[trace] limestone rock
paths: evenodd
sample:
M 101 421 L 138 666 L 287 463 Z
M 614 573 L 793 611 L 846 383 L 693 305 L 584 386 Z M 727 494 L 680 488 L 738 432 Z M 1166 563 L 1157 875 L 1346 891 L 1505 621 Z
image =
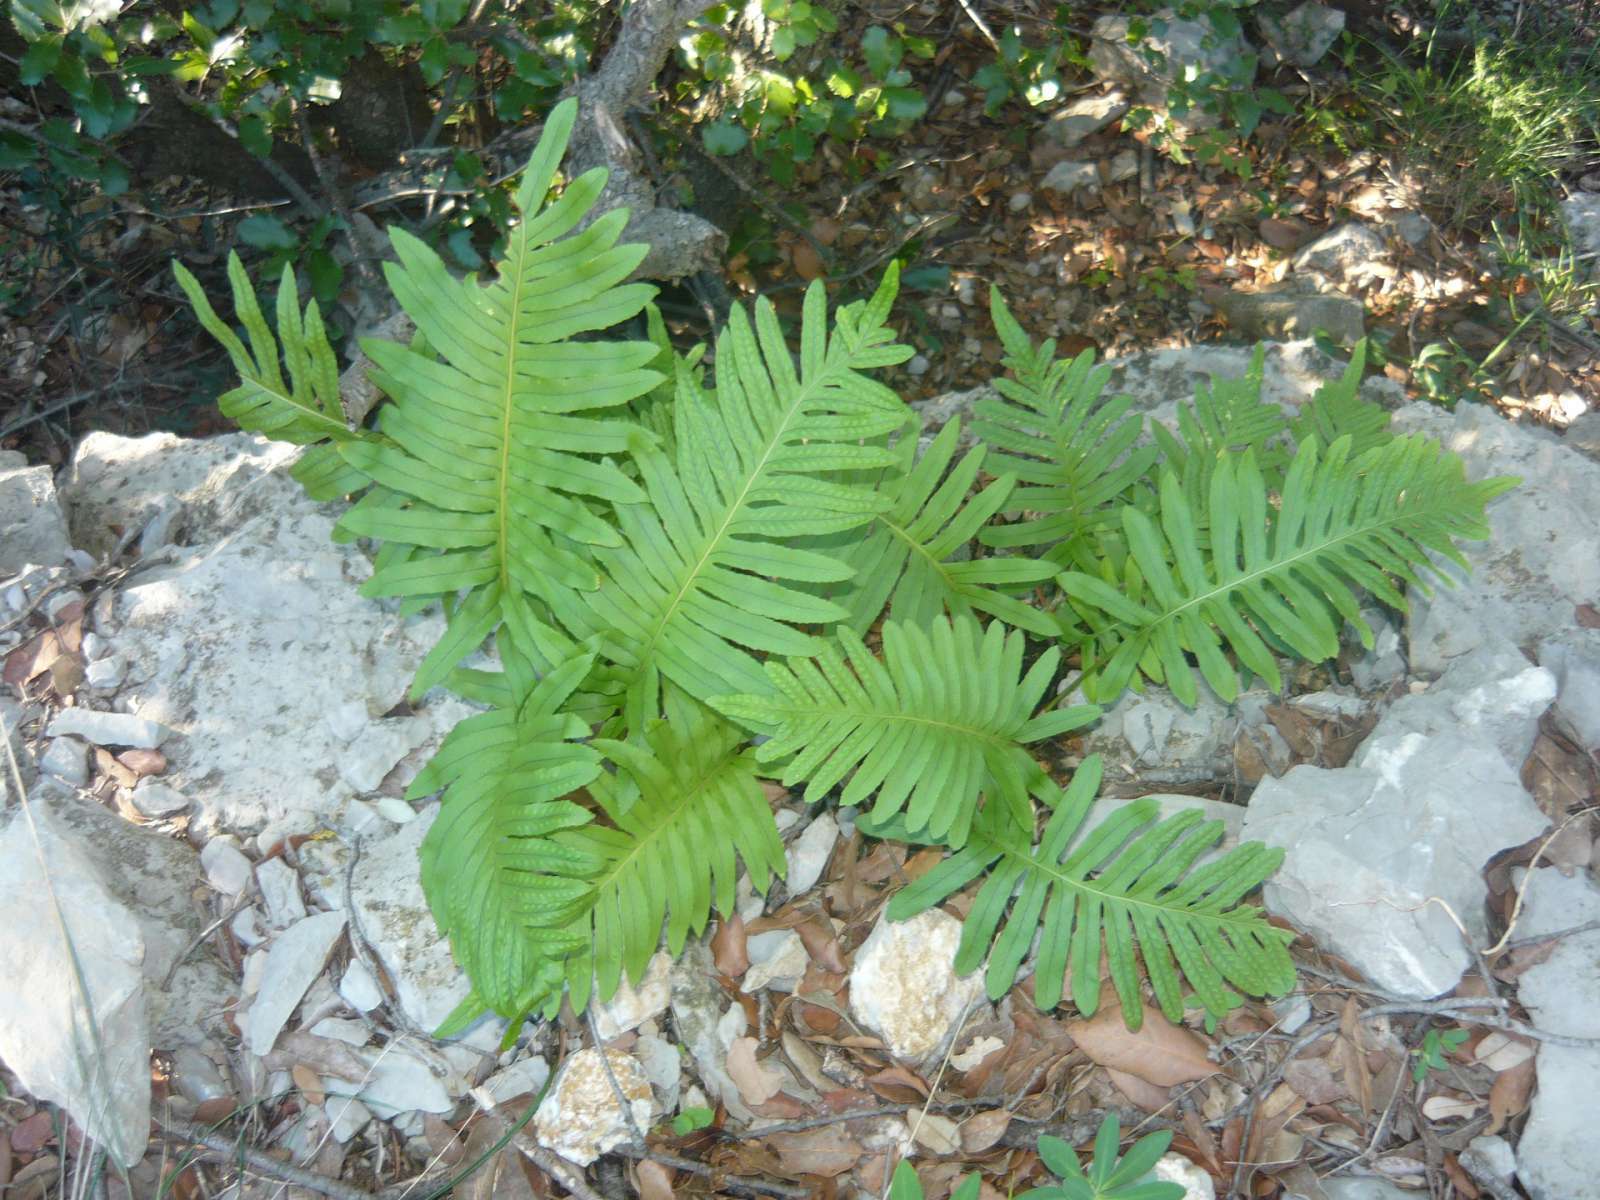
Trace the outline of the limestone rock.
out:
M 324 912 L 303 918 L 279 934 L 271 943 L 256 998 L 249 1009 L 246 1043 L 252 1053 L 262 1057 L 270 1052 L 276 1039 L 309 987 L 321 974 L 330 952 L 344 931 L 347 916 L 342 912 Z
M 38 769 L 46 774 L 51 775 L 74 788 L 82 787 L 89 781 L 88 745 L 79 738 L 67 736 L 55 737 L 39 759 Z
M 1572 1047 L 1543 1041 L 1538 1044 L 1537 1069 L 1538 1089 L 1515 1156 L 1519 1178 L 1533 1200 L 1600 1200 L 1600 1145 L 1594 1137 L 1594 1082 L 1600 1078 L 1600 1047 Z M 1518 981 L 1518 997 L 1528 1008 L 1532 1024 L 1551 1033 L 1580 1038 L 1600 1038 L 1600 931 L 1590 930 L 1561 938 L 1547 959 L 1525 971 Z M 1584 874 L 1567 878 L 1551 867 L 1534 871 L 1515 937 L 1536 937 L 1600 920 L 1600 889 Z
M 230 837 L 225 835 L 211 839 L 201 851 L 200 863 L 205 872 L 207 880 L 215 890 L 225 895 L 236 896 L 248 886 L 254 871 L 249 860 L 239 849 Z
M 1085 139 L 1103 129 L 1126 114 L 1131 106 L 1124 91 L 1114 89 L 1103 93 L 1094 93 L 1080 96 L 1053 114 L 1046 122 L 1041 132 L 1046 141 L 1066 149 L 1074 148 Z
M 891 1053 L 902 1059 L 921 1061 L 941 1051 L 966 1013 L 983 1001 L 982 972 L 956 976 L 953 964 L 961 933 L 962 923 L 936 907 L 899 923 L 882 916 L 857 953 L 850 977 L 850 1008 L 858 1020 L 881 1036 Z
M 62 827 L 46 806 L 33 805 L 31 820 L 16 809 L 0 835 L 0 960 L 6 964 L 6 1002 L 0 1005 L 0 1057 L 34 1097 L 60 1106 L 123 1167 L 132 1167 L 144 1157 L 149 1135 L 151 1047 L 144 986 L 144 938 L 136 916 L 113 895 L 102 874 L 71 831 Z
M 385 1047 L 356 1050 L 357 1054 L 367 1062 L 368 1068 L 359 1090 L 359 1097 L 375 1116 L 387 1120 L 403 1112 L 446 1113 L 456 1107 L 452 1090 L 460 1091 L 462 1082 L 447 1071 L 442 1073 L 405 1046 L 392 1042 Z
M 52 568 L 67 560 L 70 544 L 66 519 L 58 501 L 52 473 L 48 466 L 0 465 L 0 579 L 15 575 L 30 563 Z
M 1119 795 L 1211 781 L 1230 772 L 1231 709 L 1201 682 L 1196 708 L 1187 708 L 1162 687 L 1149 686 L 1142 695 L 1129 690 L 1107 709 L 1085 738 L 1085 752 L 1102 754 L 1107 788 Z
M 482 1086 L 497 1104 L 502 1104 L 521 1096 L 538 1096 L 550 1076 L 550 1069 L 545 1059 L 537 1054 L 519 1060 L 493 1074 Z
M 1338 226 L 1298 250 L 1293 257 L 1292 264 L 1296 276 L 1312 279 L 1321 289 L 1342 292 L 1361 289 L 1394 274 L 1388 247 L 1382 233 L 1358 221 L 1351 221 Z
M 358 959 L 352 959 L 346 969 L 339 985 L 340 995 L 356 1012 L 367 1013 L 383 1004 L 384 994 L 369 969 Z
M 1271 53 L 1280 60 L 1302 67 L 1311 67 L 1323 58 L 1345 28 L 1346 16 L 1342 10 L 1329 7 L 1314 0 L 1307 0 L 1281 18 L 1259 12 L 1257 20 Z
M 1135 88 L 1140 101 L 1155 108 L 1167 108 L 1171 87 L 1180 80 L 1194 80 L 1207 75 L 1246 86 L 1254 77 L 1255 56 L 1242 36 L 1219 36 L 1209 21 L 1183 19 L 1170 7 L 1146 17 L 1149 33 L 1135 44 L 1129 44 L 1130 18 L 1123 16 L 1102 16 L 1095 21 L 1088 54 L 1091 66 L 1100 78 Z M 1217 116 L 1193 108 L 1182 114 L 1173 114 L 1175 122 L 1194 129 L 1215 127 Z
M 1600 256 L 1600 195 L 1576 193 L 1561 204 L 1562 215 L 1571 236 L 1574 253 L 1579 256 L 1588 256 L 1591 272 L 1597 271 L 1596 256 Z
M 142 718 L 128 713 L 104 711 L 75 707 L 61 710 L 51 722 L 49 732 L 52 737 L 76 735 L 98 746 L 158 749 L 173 732 L 156 721 Z
M 1100 175 L 1096 163 L 1088 161 L 1066 161 L 1055 164 L 1040 181 L 1039 186 L 1046 190 L 1067 193 L 1080 189 L 1099 187 Z
M 1551 672 L 1557 685 L 1556 709 L 1558 713 L 1590 752 L 1600 750 L 1600 629 L 1573 629 L 1541 642 L 1539 649 L 1539 664 Z
M 840 832 L 837 820 L 831 812 L 824 811 L 819 814 L 787 849 L 787 868 L 784 880 L 786 889 L 791 896 L 802 896 L 816 884 L 832 854 Z
M 1320 331 L 1325 332 L 1338 342 L 1351 345 L 1365 335 L 1364 310 L 1359 301 L 1343 296 L 1310 291 L 1291 283 L 1274 288 L 1251 292 L 1229 290 L 1217 296 L 1212 305 L 1227 319 L 1231 329 L 1249 339 L 1309 337 Z
M 1507 640 L 1526 649 L 1575 626 L 1576 608 L 1600 597 L 1600 508 L 1593 500 L 1600 492 L 1600 466 L 1543 431 L 1511 423 L 1486 406 L 1462 402 L 1452 413 L 1431 405 L 1411 404 L 1395 413 L 1396 431 L 1426 433 L 1463 458 L 1468 479 L 1511 474 L 1523 480 L 1516 489 L 1497 498 L 1488 508 L 1489 539 L 1461 546 L 1472 569 L 1468 575 L 1440 559 L 1442 572 L 1457 583 L 1454 587 L 1434 587 L 1431 597 L 1411 593 L 1408 642 L 1412 671 L 1427 677 L 1443 671 L 1448 662 L 1484 644 Z
M 1563 444 L 1583 454 L 1593 460 L 1600 461 L 1600 412 L 1590 412 L 1585 413 L 1568 424 L 1564 433 Z
M 222 1014 L 227 1000 L 236 987 L 231 974 L 206 946 L 194 946 L 211 915 L 194 901 L 203 881 L 199 858 L 188 845 L 161 832 L 125 821 L 91 799 L 74 795 L 51 797 L 36 794 L 31 802 L 36 812 L 48 810 L 56 824 L 94 864 L 105 887 L 133 916 L 143 934 L 146 1005 L 153 1044 L 161 1050 L 202 1043 L 224 1032 Z
M 754 1116 L 725 1067 L 733 1041 L 744 1033 L 746 1021 L 741 1005 L 727 1002 L 716 978 L 716 970 L 710 951 L 702 939 L 690 942 L 673 970 L 671 1006 L 676 1033 L 694 1060 L 696 1074 L 716 1099 L 721 1101 L 735 1120 L 750 1121 Z
M 159 818 L 173 816 L 186 810 L 189 806 L 188 798 L 178 791 L 150 777 L 145 777 L 128 793 L 134 807 L 143 815 L 150 818 Z
M 147 570 L 118 594 L 108 622 L 128 669 L 120 693 L 140 715 L 186 733 L 169 751 L 168 782 L 192 800 L 191 830 L 299 833 L 339 826 L 342 810 L 403 761 L 409 774 L 471 706 L 444 695 L 428 699 L 409 717 L 384 718 L 403 698 L 413 671 L 444 628 L 440 616 L 427 614 L 408 620 L 357 593 L 372 567 L 358 546 L 329 541 L 338 507 L 311 502 L 285 469 L 295 450 L 244 434 L 189 442 L 160 434 L 134 440 L 96 433 L 81 442 L 63 492 L 77 536 L 103 549 L 111 522 L 130 529 L 165 495 L 182 507 L 167 531 L 178 548 L 172 564 Z M 334 710 L 354 712 L 356 726 L 337 736 L 324 717 Z
M 633 1029 L 665 1011 L 670 1003 L 672 958 L 664 953 L 658 953 L 651 958 L 644 975 L 635 986 L 624 976 L 611 1000 L 595 1003 L 595 1027 L 603 1041 L 609 1041 Z
M 603 1062 L 597 1049 L 584 1048 L 568 1058 L 534 1117 L 535 1132 L 540 1144 L 579 1166 L 586 1166 L 608 1150 L 633 1140 L 635 1127 L 642 1133 L 649 1128 L 653 1105 L 651 1086 L 639 1064 L 625 1052 L 609 1050 Z M 611 1076 L 627 1101 L 628 1112 L 618 1103 Z M 609 1075 L 604 1062 L 610 1063 Z
M 1368 738 L 1371 743 L 1409 733 L 1432 734 L 1453 731 L 1496 748 L 1513 771 L 1520 771 L 1537 736 L 1539 719 L 1557 696 L 1556 678 L 1545 668 L 1530 663 L 1514 646 L 1502 641 L 1488 642 L 1452 662 L 1441 677 L 1424 691 L 1401 696 L 1386 710 Z
M 1215 1200 L 1215 1185 L 1209 1172 L 1184 1156 L 1172 1152 L 1162 1156 L 1155 1164 L 1152 1175 L 1153 1180 L 1177 1184 L 1184 1189 L 1182 1200 Z
M 1429 737 L 1416 733 L 1367 740 L 1353 766 L 1332 770 L 1298 765 L 1280 779 L 1264 779 L 1249 801 L 1242 837 L 1286 849 L 1285 863 L 1263 888 L 1266 906 L 1317 938 L 1318 944 L 1347 959 L 1379 987 L 1406 997 L 1431 998 L 1453 989 L 1472 959 L 1453 920 L 1430 897 L 1442 899 L 1481 945 L 1485 936 L 1483 866 L 1497 852 L 1536 837 L 1548 823 L 1500 752 L 1478 736 L 1452 731 Z
M 740 981 L 740 991 L 751 993 L 767 988 L 777 991 L 791 992 L 803 976 L 811 960 L 801 938 L 792 930 L 774 930 L 749 937 L 747 944 L 750 966 Z

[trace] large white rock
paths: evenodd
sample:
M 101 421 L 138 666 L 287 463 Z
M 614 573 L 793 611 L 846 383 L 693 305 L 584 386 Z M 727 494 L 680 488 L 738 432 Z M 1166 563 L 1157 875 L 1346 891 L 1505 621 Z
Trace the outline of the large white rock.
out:
M 1600 629 L 1574 629 L 1543 641 L 1538 649 L 1540 665 L 1552 672 L 1558 689 L 1556 703 L 1557 711 L 1590 752 L 1600 750 Z
M 608 1150 L 634 1140 L 636 1128 L 641 1136 L 648 1130 L 653 1106 L 651 1084 L 636 1060 L 622 1051 L 608 1050 L 603 1061 L 595 1048 L 583 1048 L 564 1061 L 555 1081 L 534 1116 L 534 1127 L 540 1144 L 579 1166 L 586 1166 Z M 618 1101 L 618 1089 L 627 1103 L 626 1111 Z
M 741 1005 L 728 1002 L 718 982 L 713 957 L 702 938 L 689 942 L 672 972 L 671 1007 L 676 1034 L 694 1060 L 695 1072 L 711 1094 L 723 1103 L 734 1120 L 749 1121 L 754 1116 L 727 1070 L 727 1059 L 734 1040 L 745 1033 L 746 1021 Z
M 1428 998 L 1451 990 L 1473 960 L 1452 918 L 1432 898 L 1445 902 L 1480 946 L 1485 936 L 1483 867 L 1492 854 L 1540 835 L 1548 823 L 1500 752 L 1480 738 L 1449 731 L 1429 738 L 1417 733 L 1367 740 L 1353 766 L 1330 771 L 1302 764 L 1278 779 L 1264 779 L 1249 801 L 1242 836 L 1286 849 L 1285 863 L 1264 887 L 1265 905 L 1353 964 L 1379 987 L 1405 997 Z
M 151 1049 L 144 986 L 144 938 L 137 918 L 110 891 L 96 865 L 44 806 L 34 806 L 31 816 L 16 810 L 0 835 L 0 961 L 5 964 L 7 999 L 0 1006 L 0 1056 L 32 1096 L 59 1105 L 123 1167 L 132 1167 L 143 1158 L 149 1137 Z
M 961 922 L 935 907 L 904 921 L 892 921 L 883 915 L 856 955 L 850 978 L 850 1007 L 856 1018 L 879 1035 L 893 1055 L 906 1060 L 924 1060 L 941 1051 L 960 1022 L 983 1002 L 982 971 L 958 977 L 953 965 L 962 930 Z
M 363 837 L 361 858 L 350 880 L 350 895 L 361 934 L 394 984 L 400 1008 L 412 1024 L 431 1033 L 466 998 L 471 986 L 451 956 L 448 941 L 440 934 L 421 887 L 418 851 L 438 812 L 437 803 L 426 807 L 415 819 L 382 836 Z M 329 907 L 344 907 L 346 870 L 352 851 L 337 840 L 304 845 L 300 855 L 308 893 Z M 478 1023 L 467 1040 L 491 1046 L 504 1022 L 494 1019 Z
M 167 497 L 180 508 L 165 529 L 177 548 L 174 563 L 146 571 L 119 593 L 109 624 L 128 667 L 121 695 L 139 715 L 182 732 L 167 750 L 171 766 L 164 780 L 191 798 L 193 830 L 295 833 L 338 824 L 351 801 L 375 786 L 404 757 L 411 772 L 470 707 L 440 693 L 410 716 L 385 717 L 403 698 L 412 674 L 443 628 L 436 614 L 402 621 L 393 611 L 356 594 L 372 567 L 358 547 L 329 540 L 339 507 L 312 503 L 285 470 L 294 450 L 245 434 L 192 442 L 161 435 L 131 440 L 97 433 L 81 442 L 63 493 L 81 543 L 104 548 L 110 526 L 136 527 Z M 343 714 L 337 732 L 327 717 Z
M 1539 720 L 1556 697 L 1558 684 L 1551 672 L 1530 662 L 1506 640 L 1488 641 L 1450 664 L 1442 676 L 1423 692 L 1403 694 L 1385 712 L 1367 740 L 1373 742 L 1409 733 L 1434 734 L 1453 730 L 1498 749 L 1510 767 L 1519 771 L 1537 737 Z
M 1242 36 L 1220 36 L 1209 21 L 1182 18 L 1170 7 L 1145 17 L 1149 33 L 1131 45 L 1128 39 L 1131 23 L 1127 16 L 1102 16 L 1095 21 L 1089 52 L 1090 64 L 1100 78 L 1136 87 L 1140 100 L 1153 107 L 1166 108 L 1172 86 L 1180 80 L 1209 75 L 1215 80 L 1228 79 L 1248 63 L 1248 74 L 1236 82 L 1248 84 L 1255 74 L 1255 57 Z M 1218 123 L 1218 116 L 1193 108 L 1183 114 L 1174 114 L 1174 120 L 1190 128 L 1212 128 Z
M 139 924 L 145 948 L 142 964 L 152 1044 L 161 1051 L 202 1045 L 226 1033 L 223 1015 L 228 997 L 238 989 L 232 972 L 215 956 L 209 944 L 196 944 L 213 915 L 197 898 L 205 893 L 199 857 L 189 845 L 153 829 L 126 822 L 97 802 L 73 795 L 50 796 L 40 787 L 31 802 L 36 812 L 48 810 L 52 821 L 94 865 L 103 884 Z
M 67 523 L 59 504 L 51 470 L 48 466 L 32 466 L 0 465 L 0 579 L 14 575 L 30 564 L 52 567 L 66 561 L 69 546 Z
M 1600 1143 L 1595 1136 L 1595 1088 L 1600 1076 L 1600 1047 L 1571 1047 L 1544 1041 L 1538 1044 L 1536 1096 L 1516 1152 L 1517 1174 L 1533 1200 L 1600 1200 Z M 1518 994 L 1536 1026 L 1551 1033 L 1580 1038 L 1600 1039 L 1600 931 L 1592 930 L 1563 937 L 1546 960 L 1526 970 L 1518 981 Z M 1600 889 L 1582 873 L 1568 879 L 1552 868 L 1537 869 L 1529 883 L 1515 937 L 1536 937 L 1600 920 Z
M 321 974 L 332 948 L 345 931 L 346 914 L 342 912 L 324 912 L 302 918 L 276 936 L 268 951 L 257 995 L 248 1012 L 246 1042 L 251 1052 L 259 1056 L 269 1054 L 277 1038 L 309 987 Z
M 1463 458 L 1469 479 L 1500 475 L 1519 476 L 1523 483 L 1488 506 L 1489 540 L 1464 544 L 1472 572 L 1464 580 L 1454 564 L 1445 567 L 1446 574 L 1461 581 L 1454 587 L 1436 587 L 1431 598 L 1412 593 L 1409 626 L 1409 656 L 1413 671 L 1426 676 L 1440 673 L 1451 660 L 1485 644 L 1507 639 L 1525 650 L 1576 626 L 1576 606 L 1595 602 L 1600 586 L 1600 465 L 1543 431 L 1511 423 L 1484 405 L 1461 403 L 1452 414 L 1432 405 L 1412 404 L 1399 409 L 1394 420 L 1397 431 L 1426 433 Z

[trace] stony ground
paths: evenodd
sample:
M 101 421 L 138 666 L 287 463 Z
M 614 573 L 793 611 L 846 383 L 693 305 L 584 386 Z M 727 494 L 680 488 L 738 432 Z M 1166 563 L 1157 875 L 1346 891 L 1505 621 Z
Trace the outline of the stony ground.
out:
M 0 829 L 0 958 L 15 980 L 0 1008 L 0 1186 L 23 1198 L 90 1186 L 85 1133 L 128 1170 L 106 1194 L 429 1196 L 450 1185 L 475 1196 L 881 1195 L 894 1162 L 910 1158 L 934 1200 L 974 1169 L 993 1198 L 1049 1181 L 1033 1146 L 1045 1131 L 1085 1146 L 1106 1109 L 1131 1131 L 1172 1130 L 1168 1172 L 1194 1196 L 1385 1200 L 1420 1195 L 1571 1200 L 1600 1196 L 1591 1091 L 1600 1071 L 1600 890 L 1594 879 L 1600 740 L 1600 460 L 1592 317 L 1514 343 L 1487 404 L 1427 405 L 1415 374 L 1397 366 L 1368 380 L 1367 394 L 1462 455 L 1471 475 L 1517 474 L 1524 485 L 1495 503 L 1469 579 L 1398 614 L 1373 610 L 1376 645 L 1295 675 L 1288 691 L 1183 707 L 1158 689 L 1123 698 L 1089 734 L 1051 748 L 1061 763 L 1104 754 L 1110 795 L 1193 807 L 1289 854 L 1261 901 L 1296 936 L 1297 990 L 1208 1027 L 1200 1012 L 1128 1035 L 1116 1013 L 1037 1012 L 1027 978 L 997 1005 L 949 968 L 963 903 L 899 926 L 882 920 L 883 900 L 934 860 L 862 838 L 849 811 L 815 810 L 774 789 L 790 859 L 786 882 L 764 898 L 744 889 L 737 916 L 589 1016 L 526 1026 L 508 1051 L 492 1021 L 449 1043 L 429 1034 L 466 993 L 420 895 L 414 855 L 434 810 L 402 801 L 405 786 L 467 707 L 449 698 L 403 703 L 410 672 L 439 629 L 356 596 L 368 560 L 327 537 L 338 511 L 309 503 L 284 472 L 284 451 L 250 438 L 123 437 L 32 420 L 28 452 L 0 461 L 0 710 L 16 760 L 5 772 L 11 818 Z M 917 236 L 949 274 L 937 293 L 906 300 L 906 334 L 920 349 L 897 382 L 934 426 L 964 411 L 999 356 L 985 313 L 988 283 L 1000 284 L 1032 333 L 1115 355 L 1114 387 L 1159 421 L 1207 377 L 1243 375 L 1249 338 L 1268 337 L 1265 395 L 1293 407 L 1340 369 L 1308 331 L 1469 339 L 1495 272 L 1430 215 L 1401 162 L 1263 143 L 1283 168 L 1272 216 L 1233 178 L 1174 165 L 1110 123 L 1140 82 L 1122 78 L 1000 137 L 949 87 L 903 165 L 849 191 L 818 178 L 814 207 L 766 261 L 735 261 L 733 279 L 778 292 L 833 262 L 870 261 Z M 1600 250 L 1600 199 L 1575 183 L 1566 212 L 1579 250 Z M 169 336 L 152 312 L 94 349 L 127 361 Z M 46 370 L 54 342 L 11 328 L 11 369 Z M 65 955 L 56 915 L 73 931 L 77 960 Z

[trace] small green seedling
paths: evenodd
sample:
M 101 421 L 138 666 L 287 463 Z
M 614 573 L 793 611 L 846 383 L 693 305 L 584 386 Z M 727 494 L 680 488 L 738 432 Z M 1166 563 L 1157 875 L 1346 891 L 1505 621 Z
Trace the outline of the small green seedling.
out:
M 1017 1200 L 1182 1200 L 1186 1190 L 1179 1184 L 1148 1179 L 1155 1165 L 1169 1147 L 1173 1134 L 1165 1131 L 1140 1138 L 1119 1160 L 1120 1124 L 1116 1114 L 1107 1114 L 1098 1130 L 1087 1171 L 1080 1164 L 1076 1153 L 1066 1141 L 1047 1135 L 1040 1137 L 1037 1151 L 1047 1167 L 1062 1180 L 1060 1184 L 1029 1190 Z M 902 1161 L 893 1175 L 888 1200 L 924 1200 L 924 1194 L 913 1167 Z M 951 1200 L 976 1200 L 979 1194 L 980 1179 L 976 1174 L 968 1176 L 951 1194 Z
M 671 1126 L 674 1135 L 681 1137 L 710 1126 L 714 1119 L 714 1111 L 705 1107 L 691 1107 L 683 1110 L 673 1119 Z
M 1412 1052 L 1415 1059 L 1412 1070 L 1414 1082 L 1421 1083 L 1430 1071 L 1444 1069 L 1444 1056 L 1457 1050 L 1467 1039 L 1468 1031 L 1461 1029 L 1447 1030 L 1429 1029 L 1425 1035 L 1421 1048 Z

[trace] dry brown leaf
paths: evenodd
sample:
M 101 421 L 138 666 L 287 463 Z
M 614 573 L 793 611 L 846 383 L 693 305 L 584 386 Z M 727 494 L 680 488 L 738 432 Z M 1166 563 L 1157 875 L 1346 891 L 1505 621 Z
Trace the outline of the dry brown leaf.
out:
M 291 1069 L 291 1078 L 311 1105 L 322 1105 L 325 1098 L 322 1082 L 317 1073 L 310 1067 L 302 1063 L 296 1063 Z
M 893 1065 L 866 1077 L 865 1081 L 878 1095 L 897 1103 L 917 1103 L 927 1098 L 930 1093 L 924 1081 L 905 1067 Z
M 1576 623 L 1583 628 L 1600 628 L 1600 611 L 1595 605 L 1586 603 L 1575 606 L 1574 616 Z
M 756 1053 L 759 1043 L 753 1037 L 741 1037 L 732 1041 L 726 1062 L 728 1073 L 738 1087 L 744 1101 L 753 1106 L 763 1104 L 778 1093 L 784 1081 L 784 1073 L 756 1061 Z
M 1107 1074 L 1112 1084 L 1133 1104 L 1144 1112 L 1153 1113 L 1167 1107 L 1170 1102 L 1170 1089 L 1150 1083 L 1136 1075 L 1106 1067 Z
M 131 748 L 115 756 L 118 762 L 140 777 L 164 774 L 168 764 L 165 756 L 158 750 Z
M 732 917 L 719 922 L 717 929 L 710 942 L 714 964 L 719 972 L 733 979 L 739 979 L 750 967 L 745 926 L 742 916 L 736 912 Z
M 1169 1087 L 1204 1078 L 1219 1071 L 1218 1066 L 1207 1058 L 1207 1046 L 1203 1039 L 1186 1028 L 1171 1024 L 1159 1011 L 1143 1008 L 1143 1020 L 1138 1031 L 1128 1031 L 1119 1005 L 1105 1005 L 1091 1020 L 1069 1022 L 1065 1029 L 1087 1056 L 1098 1064 L 1134 1075 L 1160 1087 Z
M 1536 1075 L 1535 1060 L 1530 1058 L 1496 1076 L 1489 1093 L 1489 1104 L 1490 1122 L 1484 1133 L 1495 1134 L 1502 1130 L 1509 1119 L 1521 1113 L 1526 1109 L 1533 1090 Z
M 778 1155 L 781 1173 L 792 1176 L 810 1175 L 831 1178 L 850 1170 L 863 1154 L 863 1147 L 839 1126 L 829 1126 L 811 1130 L 767 1135 L 764 1141 Z
M 1469 1119 L 1475 1115 L 1483 1103 L 1474 1099 L 1442 1094 L 1429 1096 L 1422 1106 L 1423 1115 L 1431 1121 L 1463 1120 Z
M 825 274 L 825 265 L 816 250 L 806 240 L 794 243 L 791 252 L 791 263 L 796 275 L 807 282 L 820 278 Z
M 674 1172 L 671 1168 L 652 1160 L 643 1160 L 636 1164 L 637 1182 L 637 1194 L 640 1200 L 673 1200 L 675 1194 L 673 1187 Z
M 1283 1072 L 1284 1081 L 1310 1104 L 1330 1104 L 1345 1098 L 1351 1093 L 1345 1083 L 1335 1078 L 1331 1065 L 1326 1058 L 1299 1058 L 1286 1065 Z
M 1505 1032 L 1491 1032 L 1480 1041 L 1474 1050 L 1474 1056 L 1478 1062 L 1496 1072 L 1506 1071 L 1533 1057 L 1536 1049 L 1528 1042 Z
M 993 1109 L 975 1114 L 963 1123 L 960 1130 L 961 1149 L 968 1154 L 978 1154 L 993 1147 L 1005 1133 L 1011 1121 L 1012 1113 L 1004 1109 Z
M 956 1122 L 947 1117 L 927 1113 L 909 1118 L 913 1129 L 913 1140 L 931 1153 L 939 1155 L 955 1154 L 961 1147 L 960 1131 Z
M 271 1052 L 262 1059 L 269 1071 L 293 1070 L 296 1065 L 304 1065 L 322 1076 L 332 1076 L 346 1081 L 362 1082 L 368 1077 L 371 1068 L 347 1043 L 314 1035 L 304 1030 L 294 1030 L 280 1034 Z
M 1308 236 L 1309 230 L 1302 222 L 1268 217 L 1261 220 L 1258 230 L 1262 238 L 1268 245 L 1281 250 L 1293 250 Z

